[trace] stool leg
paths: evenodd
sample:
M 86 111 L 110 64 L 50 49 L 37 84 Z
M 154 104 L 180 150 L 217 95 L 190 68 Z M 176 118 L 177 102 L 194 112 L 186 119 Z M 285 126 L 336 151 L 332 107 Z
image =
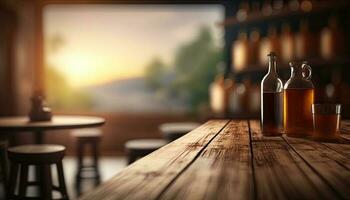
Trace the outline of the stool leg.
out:
M 22 164 L 20 168 L 20 174 L 19 191 L 19 195 L 18 195 L 20 199 L 25 197 L 26 195 L 27 186 L 28 176 L 28 165 L 24 164 Z
M 44 142 L 44 132 L 40 131 L 36 131 L 35 133 L 34 131 L 34 143 L 37 144 L 43 144 Z
M 65 182 L 64 173 L 62 162 L 62 161 L 58 163 L 56 163 L 58 175 L 59 189 L 62 195 L 62 199 L 66 199 L 67 200 L 69 199 L 67 191 Z
M 77 152 L 77 162 L 78 160 L 77 167 L 77 171 L 75 183 L 77 192 L 77 194 L 81 195 L 81 173 L 83 165 L 83 157 L 84 143 L 83 143 L 79 140 L 78 139 Z
M 41 171 L 42 169 L 40 165 L 34 165 L 34 178 L 36 183 L 37 181 L 38 187 L 36 187 L 36 195 L 39 195 L 40 197 L 41 193 L 41 184 L 40 186 L 41 182 L 40 183 L 41 179 Z
M 77 155 L 78 159 L 76 160 L 78 161 L 77 166 L 78 166 L 77 169 L 78 169 L 77 172 L 77 177 L 80 177 L 82 166 L 83 168 L 83 158 L 84 144 L 80 142 L 78 142 Z
M 11 163 L 10 173 L 9 184 L 8 190 L 7 193 L 7 195 L 5 195 L 11 199 L 13 199 L 15 197 L 16 193 L 16 184 L 18 172 L 19 165 L 16 163 Z
M 41 199 L 47 200 L 51 200 L 52 198 L 52 187 L 51 170 L 50 165 L 41 165 L 37 167 L 39 167 L 40 175 L 40 189 Z
M 96 141 L 96 142 L 92 144 L 93 148 L 93 152 L 94 166 L 95 174 L 96 178 L 95 183 L 96 186 L 100 184 L 100 180 L 99 167 L 98 160 L 99 156 L 98 147 L 98 141 Z
M 3 149 L 0 150 L 0 162 L 3 181 L 5 184 L 3 185 L 7 185 L 8 177 L 8 169 L 9 171 L 8 165 L 7 148 L 7 144 L 5 144 L 3 148 Z
M 137 155 L 131 151 L 130 150 L 128 157 L 128 165 L 132 163 L 137 160 Z
M 7 144 L 3 144 L 5 145 L 2 145 L 0 151 L 0 155 L 1 179 L 3 183 L 4 187 L 3 186 L 5 193 L 5 199 L 10 198 L 6 196 L 7 194 L 8 188 L 9 170 L 8 166 L 7 149 Z

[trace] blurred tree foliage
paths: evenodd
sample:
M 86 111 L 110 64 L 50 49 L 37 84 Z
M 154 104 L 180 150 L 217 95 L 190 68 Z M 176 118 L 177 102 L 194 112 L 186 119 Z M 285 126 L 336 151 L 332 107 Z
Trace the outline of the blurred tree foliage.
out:
M 191 41 L 182 45 L 177 49 L 174 61 L 171 67 L 166 67 L 160 62 L 152 61 L 148 66 L 146 71 L 153 72 L 146 75 L 147 82 L 152 84 L 155 82 L 158 88 L 165 87 L 171 97 L 179 98 L 187 102 L 193 111 L 197 111 L 202 107 L 208 105 L 209 98 L 208 91 L 209 85 L 214 79 L 216 72 L 216 66 L 222 59 L 222 51 L 215 44 L 211 33 L 209 27 L 202 27 L 195 38 Z M 174 74 L 170 84 L 159 84 L 160 76 L 169 73 Z M 168 73 L 164 72 L 164 69 L 171 70 Z
M 166 73 L 167 68 L 166 70 L 167 67 L 161 59 L 156 57 L 146 66 L 145 75 L 146 79 L 146 83 L 153 89 L 160 89 L 162 86 L 163 78 L 167 72 Z
M 77 111 L 89 109 L 93 106 L 92 100 L 90 96 L 84 92 L 78 89 L 72 88 L 67 82 L 63 75 L 58 72 L 54 67 L 47 63 L 45 68 L 46 88 L 46 94 L 48 103 L 54 110 L 67 111 Z M 55 34 L 52 38 L 49 38 L 45 43 L 49 54 L 53 54 L 58 51 L 59 51 L 62 46 L 64 46 L 65 42 L 64 38 L 60 35 Z

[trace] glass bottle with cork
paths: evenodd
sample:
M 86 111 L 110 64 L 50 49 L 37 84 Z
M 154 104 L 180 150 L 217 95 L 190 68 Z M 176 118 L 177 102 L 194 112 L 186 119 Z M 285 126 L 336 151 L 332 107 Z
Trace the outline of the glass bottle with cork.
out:
M 261 83 L 261 128 L 263 136 L 277 136 L 282 134 L 283 130 L 283 84 L 277 73 L 277 64 L 276 60 L 277 56 L 274 52 L 268 53 L 268 68 L 269 66 L 268 72 L 263 79 Z

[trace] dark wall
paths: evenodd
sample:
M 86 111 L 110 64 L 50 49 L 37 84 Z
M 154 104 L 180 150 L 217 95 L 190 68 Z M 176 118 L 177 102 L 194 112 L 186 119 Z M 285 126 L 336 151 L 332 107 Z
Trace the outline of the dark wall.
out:
M 0 22 L 1 26 L 0 37 L 0 116 L 8 115 L 12 115 L 15 111 L 14 95 L 14 88 L 15 86 L 13 70 L 14 60 L 14 47 L 15 35 L 16 21 L 16 17 L 15 13 L 5 8 L 0 5 Z

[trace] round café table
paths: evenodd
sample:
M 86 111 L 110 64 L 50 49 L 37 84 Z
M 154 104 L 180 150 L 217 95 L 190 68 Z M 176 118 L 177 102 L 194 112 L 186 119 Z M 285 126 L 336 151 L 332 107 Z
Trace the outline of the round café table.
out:
M 35 122 L 30 122 L 28 116 L 12 117 L 0 117 L 0 132 L 21 132 L 28 131 L 34 133 L 34 142 L 37 144 L 44 144 L 44 135 L 45 131 L 53 130 L 72 129 L 85 128 L 102 126 L 106 120 L 100 117 L 85 116 L 63 115 L 54 115 L 51 121 Z

